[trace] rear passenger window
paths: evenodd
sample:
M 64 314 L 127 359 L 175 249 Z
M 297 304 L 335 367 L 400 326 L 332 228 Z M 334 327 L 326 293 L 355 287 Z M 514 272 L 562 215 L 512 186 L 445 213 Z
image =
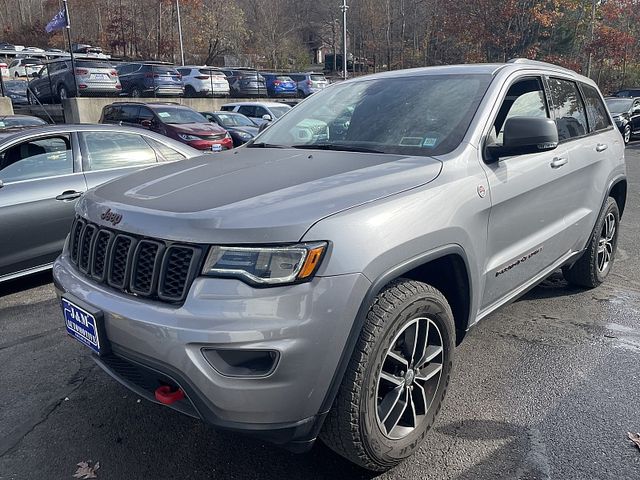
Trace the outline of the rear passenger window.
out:
M 88 163 L 84 169 L 92 171 L 150 164 L 155 164 L 157 160 L 155 152 L 142 136 L 136 134 L 116 132 L 85 132 L 81 133 L 88 159 Z
M 160 142 L 150 138 L 146 138 L 147 142 L 151 144 L 155 148 L 159 151 L 163 159 L 167 161 L 173 161 L 182 160 L 186 158 L 186 156 L 175 150 L 167 146 Z
M 586 111 L 576 84 L 572 81 L 554 78 L 549 78 L 548 82 L 553 108 L 554 117 L 558 130 L 558 135 L 561 142 L 585 135 L 588 131 Z
M 590 131 L 596 131 L 608 128 L 611 124 L 608 112 L 597 90 L 590 85 L 582 84 L 582 89 L 586 106 L 587 116 L 589 123 Z

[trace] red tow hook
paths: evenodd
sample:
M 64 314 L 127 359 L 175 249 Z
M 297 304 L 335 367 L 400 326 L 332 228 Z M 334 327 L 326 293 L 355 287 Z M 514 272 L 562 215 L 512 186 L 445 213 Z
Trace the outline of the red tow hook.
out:
M 155 396 L 156 400 L 165 405 L 170 405 L 184 398 L 185 397 L 183 389 L 177 388 L 177 389 L 168 385 L 164 385 L 159 387 L 155 391 Z

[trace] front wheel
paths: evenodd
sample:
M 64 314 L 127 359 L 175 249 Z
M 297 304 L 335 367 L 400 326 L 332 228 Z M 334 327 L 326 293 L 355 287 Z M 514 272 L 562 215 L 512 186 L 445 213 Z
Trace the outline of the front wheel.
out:
M 60 101 L 61 102 L 69 97 L 66 87 L 64 85 L 60 85 L 58 89 L 58 97 Z
M 27 90 L 27 101 L 29 105 L 37 105 L 38 102 L 37 102 L 35 97 L 31 92 L 30 90 Z
M 625 146 L 626 145 L 630 142 L 632 134 L 631 124 L 627 124 L 624 129 L 623 136 Z
M 618 205 L 614 199 L 609 197 L 603 210 L 598 218 L 586 249 L 580 258 L 570 267 L 563 267 L 563 275 L 568 282 L 575 285 L 588 288 L 594 288 L 603 283 L 611 270 L 616 252 L 620 217 Z
M 448 386 L 454 353 L 455 331 L 453 315 L 446 299 L 438 290 L 426 284 L 401 278 L 387 286 L 376 298 L 367 315 L 364 325 L 333 406 L 325 422 L 320 437 L 327 446 L 354 463 L 373 471 L 384 471 L 390 469 L 412 454 L 420 447 L 440 408 Z

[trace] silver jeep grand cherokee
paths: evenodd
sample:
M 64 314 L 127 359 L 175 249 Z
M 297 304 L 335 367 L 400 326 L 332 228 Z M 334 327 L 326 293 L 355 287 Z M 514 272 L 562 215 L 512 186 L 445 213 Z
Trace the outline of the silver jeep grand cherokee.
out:
M 516 60 L 503 64 L 447 66 L 381 73 L 336 84 L 302 102 L 243 148 L 220 154 L 214 161 L 204 156 L 135 173 L 91 190 L 81 199 L 65 250 L 54 265 L 54 274 L 68 332 L 95 352 L 94 360 L 116 379 L 140 395 L 221 427 L 250 433 L 302 452 L 318 438 L 347 459 L 371 470 L 388 470 L 418 449 L 441 407 L 449 382 L 456 344 L 471 326 L 561 268 L 568 282 L 588 288 L 597 287 L 611 271 L 627 189 L 623 143 L 594 82 L 569 70 L 539 62 Z

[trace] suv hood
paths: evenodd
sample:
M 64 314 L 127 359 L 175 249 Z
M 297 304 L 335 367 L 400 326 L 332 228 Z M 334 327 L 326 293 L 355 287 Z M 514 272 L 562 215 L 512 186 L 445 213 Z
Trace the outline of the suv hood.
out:
M 102 185 L 86 193 L 77 204 L 78 213 L 93 222 L 130 233 L 169 240 L 199 243 L 271 243 L 299 241 L 314 223 L 332 214 L 404 191 L 429 182 L 440 174 L 442 163 L 436 159 L 425 157 L 407 157 L 397 155 L 286 149 L 243 148 L 213 155 L 208 155 L 141 170 Z M 109 209 L 114 215 L 102 215 Z

